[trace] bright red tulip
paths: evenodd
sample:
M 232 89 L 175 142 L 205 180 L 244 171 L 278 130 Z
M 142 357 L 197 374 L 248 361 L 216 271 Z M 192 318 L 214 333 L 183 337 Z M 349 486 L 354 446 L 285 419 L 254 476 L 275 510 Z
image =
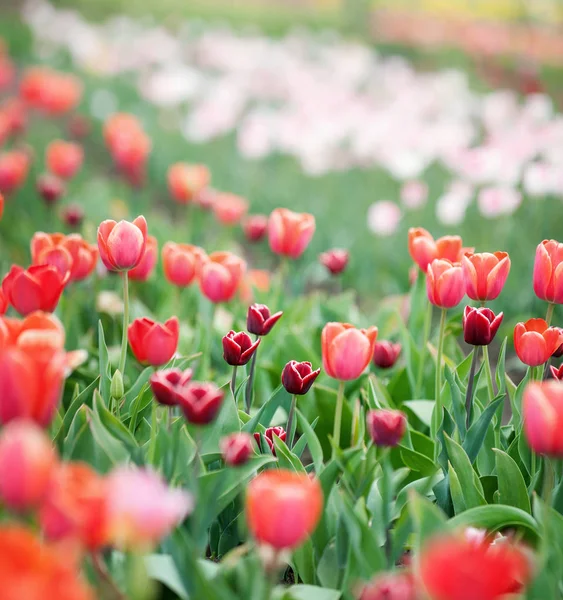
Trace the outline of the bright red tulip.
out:
M 424 273 L 426 273 L 428 265 L 436 259 L 446 259 L 453 263 L 460 262 L 464 253 L 472 249 L 462 247 L 462 239 L 458 236 L 445 236 L 436 240 L 433 237 L 428 231 L 422 228 L 410 228 L 408 234 L 408 246 L 411 257 Z
M 157 371 L 151 375 L 150 380 L 151 389 L 157 401 L 166 406 L 176 406 L 179 402 L 179 395 L 181 391 L 188 383 L 192 377 L 192 369 L 187 369 L 183 371 L 175 368 Z
M 268 217 L 260 214 L 253 215 L 250 215 L 244 219 L 242 226 L 245 236 L 249 242 L 257 242 L 264 238 L 267 232 L 268 222 Z
M 330 377 L 340 380 L 352 380 L 359 377 L 371 361 L 378 331 L 377 327 L 371 327 L 367 329 L 356 329 L 352 324 L 331 322 L 326 324 L 322 331 L 321 341 L 323 364 L 323 369 Z
M 200 425 L 205 425 L 211 423 L 215 418 L 220 410 L 224 395 L 223 391 L 217 387 L 214 383 L 209 383 L 191 382 L 178 393 L 179 405 L 188 421 L 193 424 Z
M 282 316 L 284 312 L 280 311 L 272 315 L 269 308 L 265 305 L 261 304 L 254 304 L 249 307 L 247 314 L 247 328 L 250 333 L 261 336 L 267 335 Z
M 220 447 L 223 459 L 226 465 L 231 466 L 240 466 L 246 463 L 253 453 L 252 438 L 248 433 L 243 432 L 232 434 L 221 439 L 220 443 Z
M 268 545 L 278 550 L 295 548 L 302 544 L 315 530 L 322 514 L 323 506 L 323 493 L 318 480 L 311 478 L 307 475 L 283 470 L 269 470 L 261 473 L 251 481 L 247 489 L 246 500 L 246 512 L 249 528 L 253 536 L 259 543 Z
M 146 241 L 146 245 L 144 254 L 137 266 L 132 269 L 128 272 L 128 276 L 131 280 L 146 281 L 152 273 L 156 265 L 158 254 L 158 244 L 157 239 L 153 236 L 148 235 Z
M 490 309 L 482 307 L 478 308 L 467 306 L 464 308 L 463 321 L 464 340 L 468 344 L 476 346 L 485 346 L 490 344 L 494 338 L 503 319 L 503 312 L 496 315 Z
M 48 205 L 54 204 L 65 194 L 66 190 L 64 182 L 57 176 L 50 173 L 44 173 L 37 178 L 36 185 L 37 191 L 45 203 Z
M 511 264 L 509 256 L 506 252 L 496 252 L 493 254 L 489 253 L 467 254 L 462 257 L 463 270 L 467 295 L 473 300 L 482 302 L 496 299 L 502 290 L 509 273 Z
M 281 379 L 284 387 L 288 393 L 296 395 L 305 395 L 309 390 L 320 373 L 320 368 L 313 371 L 311 362 L 299 362 L 292 360 L 287 363 L 282 372 Z
M 254 438 L 260 451 L 263 451 L 262 444 L 262 438 L 265 439 L 272 454 L 275 456 L 276 452 L 274 442 L 274 436 L 278 437 L 280 440 L 285 442 L 287 434 L 284 428 L 280 426 L 274 427 L 268 427 L 262 435 L 259 431 L 254 433 Z
M 226 302 L 232 299 L 236 293 L 246 269 L 246 264 L 244 260 L 229 252 L 216 252 L 209 255 L 202 263 L 199 270 L 199 282 L 202 293 L 213 303 Z
M 9 302 L 7 297 L 4 293 L 0 287 L 0 315 L 4 315 L 9 307 Z
M 426 282 L 428 299 L 434 305 L 444 309 L 448 308 L 452 308 L 458 305 L 465 295 L 465 284 L 461 265 L 457 263 L 452 263 L 448 260 L 444 259 L 437 259 L 428 265 Z
M 333 275 L 337 275 L 343 272 L 347 267 L 349 259 L 349 251 L 342 249 L 332 249 L 319 255 L 319 262 Z
M 315 219 L 313 215 L 305 213 L 296 213 L 287 209 L 282 208 L 278 208 L 271 213 L 268 223 L 268 234 L 270 247 L 273 252 L 294 259 L 299 258 L 303 253 L 309 244 L 315 231 Z
M 215 196 L 212 208 L 216 219 L 223 225 L 234 225 L 240 222 L 248 210 L 248 201 L 245 199 L 237 195 L 229 193 L 218 193 Z
M 386 340 L 376 341 L 374 348 L 373 358 L 373 362 L 378 368 L 387 369 L 393 367 L 398 359 L 402 349 L 400 343 L 393 343 Z
M 538 366 L 544 364 L 552 355 L 563 341 L 559 328 L 549 327 L 546 321 L 542 319 L 536 318 L 531 319 L 524 323 L 517 323 L 514 330 L 514 346 L 519 359 L 525 364 L 532 367 Z
M 162 250 L 162 260 L 165 278 L 171 283 L 180 287 L 185 287 L 191 284 L 196 277 L 200 266 L 206 259 L 206 255 L 203 249 L 189 244 L 179 244 L 172 242 L 166 242 Z
M 534 266 L 533 279 L 533 283 L 534 291 L 539 298 L 548 302 L 560 304 L 563 303 L 563 244 L 553 240 L 545 240 L 537 246 Z
M 173 357 L 177 350 L 179 335 L 179 323 L 178 318 L 174 316 L 162 324 L 145 317 L 136 319 L 128 326 L 128 338 L 131 349 L 136 358 L 140 363 L 155 366 L 159 366 L 165 364 Z
M 30 159 L 27 153 L 21 150 L 14 150 L 0 153 L 0 192 L 7 195 L 11 193 L 23 185 L 28 173 Z
M 246 332 L 237 332 L 231 330 L 224 336 L 222 341 L 223 345 L 223 358 L 230 366 L 241 366 L 247 364 L 256 351 L 261 341 L 260 338 L 254 342 Z
M 147 237 L 147 224 L 144 216 L 139 216 L 133 222 L 123 221 L 117 223 L 112 220 L 103 221 L 98 228 L 97 240 L 101 259 L 108 270 L 113 271 L 127 271 L 137 266 L 140 262 L 144 255 Z
M 406 430 L 407 424 L 407 420 L 405 415 L 402 411 L 389 409 L 379 409 L 375 410 L 370 410 L 367 415 L 367 425 L 369 433 L 375 445 L 379 446 L 390 447 L 396 446 L 401 440 Z
M 57 116 L 68 112 L 77 106 L 80 101 L 83 89 L 80 80 L 73 75 L 53 70 L 47 67 L 30 67 L 25 71 L 20 83 L 20 95 L 28 105 L 49 115 Z
M 59 177 L 66 180 L 74 177 L 81 167 L 83 160 L 83 150 L 81 146 L 73 142 L 68 142 L 61 140 L 54 140 L 47 146 L 46 153 L 46 164 L 49 171 Z
M 524 391 L 523 404 L 524 432 L 529 446 L 536 454 L 543 454 L 559 458 L 563 457 L 563 437 L 561 433 L 563 426 L 563 383 L 557 380 L 542 383 L 532 382 L 528 383 Z
M 167 176 L 169 192 L 175 201 L 181 204 L 188 204 L 192 199 L 209 185 L 211 177 L 209 170 L 205 165 L 198 164 L 176 163 L 169 167 Z
M 403 570 L 378 575 L 368 584 L 362 590 L 358 600 L 419 600 L 416 583 L 412 574 Z

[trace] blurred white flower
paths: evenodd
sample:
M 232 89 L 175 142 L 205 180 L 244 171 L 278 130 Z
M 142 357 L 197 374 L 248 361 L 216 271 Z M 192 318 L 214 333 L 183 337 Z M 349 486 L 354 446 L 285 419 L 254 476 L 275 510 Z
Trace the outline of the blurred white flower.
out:
M 401 201 L 406 208 L 413 209 L 419 208 L 425 205 L 428 197 L 428 186 L 425 181 L 417 180 L 411 180 L 406 182 L 402 185 L 400 193 Z
M 390 201 L 379 201 L 374 203 L 369 207 L 367 216 L 368 228 L 377 235 L 382 236 L 391 236 L 397 229 L 402 217 L 402 212 L 398 205 Z

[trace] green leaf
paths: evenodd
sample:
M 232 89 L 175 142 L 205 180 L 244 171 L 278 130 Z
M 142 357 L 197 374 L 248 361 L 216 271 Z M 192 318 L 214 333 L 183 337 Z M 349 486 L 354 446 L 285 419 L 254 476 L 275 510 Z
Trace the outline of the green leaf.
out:
M 455 471 L 450 463 L 448 472 L 449 478 L 450 491 L 455 513 L 458 514 L 465 511 L 466 507 L 462 489 L 459 480 Z
M 92 406 L 93 391 L 97 387 L 99 378 L 97 378 L 81 392 L 74 396 L 67 410 L 64 415 L 61 425 L 54 437 L 54 440 L 60 447 L 64 439 L 77 412 L 82 405 Z
M 108 349 L 107 350 L 102 322 L 100 319 L 98 322 L 98 353 L 100 373 L 100 392 L 103 398 L 108 403 L 110 399 L 111 373 Z
M 520 528 L 527 538 L 531 540 L 537 539 L 539 532 L 539 527 L 537 521 L 529 514 L 517 508 L 499 504 L 497 505 L 489 505 L 476 507 L 468 510 L 456 516 L 449 521 L 450 527 L 463 528 L 470 526 L 485 529 L 490 532 L 500 531 L 509 527 Z
M 447 451 L 452 465 L 459 480 L 466 507 L 471 508 L 481 505 L 486 504 L 482 487 L 472 466 L 468 456 L 460 445 L 447 435 L 444 435 Z
M 302 437 L 306 439 L 306 444 L 309 449 L 315 470 L 317 474 L 323 469 L 323 454 L 322 447 L 315 432 L 313 427 L 299 410 L 297 408 L 297 418 L 300 429 L 303 433 Z
M 306 473 L 305 469 L 297 456 L 291 452 L 285 443 L 277 436 L 273 436 L 273 442 L 280 467 L 295 471 L 296 472 Z
M 515 461 L 507 454 L 499 449 L 493 448 L 495 454 L 498 483 L 501 504 L 513 506 L 531 514 L 531 507 L 527 489 L 523 476 Z
M 290 400 L 290 396 L 283 386 L 280 384 L 265 403 L 260 408 L 254 416 L 243 426 L 242 431 L 250 433 L 254 433 L 259 424 L 265 427 L 268 427 L 276 411 L 283 402 L 287 402 Z
M 413 491 L 409 496 L 409 502 L 408 504 L 411 517 L 416 533 L 415 546 L 417 553 L 427 539 L 437 534 L 448 530 L 448 523 L 445 515 L 437 506 L 421 495 Z
M 485 439 L 491 421 L 496 412 L 497 408 L 504 402 L 505 394 L 503 393 L 498 396 L 488 405 L 476 421 L 470 427 L 463 443 L 463 448 L 467 454 L 471 463 L 475 461 Z
M 462 440 L 465 436 L 466 428 L 466 421 L 465 408 L 460 389 L 455 380 L 452 370 L 446 365 L 445 370 L 445 378 L 450 390 L 451 399 L 452 405 L 451 405 L 453 414 L 457 428 L 460 433 Z
M 151 554 L 144 558 L 148 576 L 153 579 L 163 584 L 172 591 L 182 600 L 188 600 L 188 596 L 174 562 L 170 556 L 162 554 Z
M 100 451 L 107 455 L 111 463 L 115 465 L 126 462 L 130 454 L 124 444 L 110 433 L 101 420 L 99 412 L 95 409 L 92 413 L 90 421 L 90 429 Z M 99 402 L 103 403 L 102 399 L 97 400 L 95 396 L 99 395 L 97 391 L 94 391 L 94 406 Z
M 423 454 L 415 450 L 406 447 L 400 444 L 400 455 L 405 465 L 414 471 L 420 472 L 424 476 L 432 475 L 437 469 L 435 462 Z
M 432 413 L 434 409 L 435 401 L 433 400 L 410 400 L 403 402 L 402 407 L 411 411 L 421 422 L 429 428 L 431 424 Z
M 310 585 L 298 584 L 287 588 L 280 586 L 276 587 L 272 599 L 279 600 L 338 600 L 342 597 L 342 593 L 340 591 L 328 589 Z
M 507 338 L 505 337 L 503 341 L 499 352 L 496 371 L 495 376 L 497 387 L 500 394 L 506 390 L 506 375 L 505 371 L 506 363 L 505 355 L 506 357 Z

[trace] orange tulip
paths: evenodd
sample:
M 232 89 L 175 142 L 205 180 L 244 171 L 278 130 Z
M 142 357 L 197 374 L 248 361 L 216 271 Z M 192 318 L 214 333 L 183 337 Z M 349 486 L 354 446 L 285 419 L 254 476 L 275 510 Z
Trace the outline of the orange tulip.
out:
M 538 366 L 544 364 L 558 348 L 563 341 L 563 337 L 560 330 L 555 327 L 549 327 L 546 321 L 540 318 L 533 318 L 524 323 L 517 323 L 514 330 L 514 342 L 515 350 L 520 360 L 525 364 L 532 367 Z
M 453 263 L 460 262 L 464 253 L 473 249 L 462 247 L 462 239 L 458 236 L 445 236 L 436 240 L 433 237 L 428 231 L 423 228 L 410 228 L 408 234 L 408 246 L 411 257 L 415 263 L 417 263 L 421 270 L 426 273 L 428 265 L 435 259 L 447 259 Z
M 172 242 L 167 242 L 162 249 L 162 260 L 165 278 L 171 283 L 180 287 L 185 287 L 191 284 L 197 274 L 200 264 L 206 259 L 206 255 L 203 249 L 196 246 L 185 244 L 179 244 Z
M 80 81 L 76 76 L 51 69 L 47 67 L 30 67 L 24 73 L 20 83 L 20 96 L 31 107 L 53 116 L 64 114 L 76 107 L 80 101 L 83 89 Z
M 148 235 L 146 242 L 145 252 L 138 265 L 129 271 L 128 275 L 131 280 L 146 281 L 150 276 L 156 265 L 158 253 L 158 244 L 157 239 L 153 236 Z
M 529 446 L 536 454 L 543 454 L 559 458 L 563 457 L 563 437 L 561 433 L 563 429 L 563 382 L 554 380 L 542 383 L 534 382 L 528 383 L 524 391 L 523 404 L 524 432 Z
M 483 301 L 493 300 L 498 297 L 503 288 L 509 273 L 511 264 L 509 256 L 506 252 L 496 252 L 492 254 L 490 253 L 467 254 L 462 257 L 463 270 L 467 295 L 473 300 Z
M 428 266 L 426 279 L 427 287 L 427 294 L 430 302 L 436 306 L 444 309 L 448 308 L 452 308 L 458 305 L 465 295 L 465 284 L 463 276 L 463 269 L 459 263 L 453 263 L 445 259 L 436 259 Z
M 209 170 L 205 165 L 199 164 L 175 163 L 169 167 L 167 176 L 169 192 L 175 201 L 181 204 L 188 204 L 192 199 L 209 185 L 211 176 Z
M 201 292 L 213 303 L 226 302 L 232 299 L 235 295 L 246 270 L 246 264 L 244 260 L 229 252 L 216 252 L 209 255 L 205 261 L 201 264 L 199 272 L 199 279 Z
M 112 220 L 103 221 L 98 228 L 97 238 L 100 257 L 108 270 L 113 271 L 127 271 L 137 266 L 143 257 L 145 251 L 147 235 L 147 224 L 144 216 L 139 216 L 132 222 L 122 220 L 118 223 Z
M 563 304 L 563 244 L 553 240 L 545 240 L 537 246 L 535 259 L 533 277 L 533 283 L 534 291 L 539 298 L 552 303 Z
M 216 219 L 223 225 L 233 225 L 239 223 L 248 210 L 248 201 L 245 199 L 237 195 L 229 193 L 219 193 L 215 196 L 212 208 Z
M 270 273 L 265 270 L 250 269 L 241 280 L 239 288 L 239 294 L 241 301 L 248 304 L 251 303 L 254 297 L 254 290 L 261 292 L 268 292 L 270 289 Z
M 313 215 L 305 213 L 296 213 L 284 208 L 278 208 L 271 213 L 268 223 L 268 237 L 271 250 L 275 253 L 295 259 L 299 258 L 303 253 L 309 244 L 315 231 L 315 219 Z
M 81 146 L 75 143 L 61 140 L 54 140 L 48 146 L 46 150 L 46 164 L 50 172 L 63 179 L 71 179 L 77 173 L 81 166 L 83 161 L 83 150 Z
M 10 194 L 22 185 L 26 179 L 29 167 L 29 157 L 26 152 L 18 150 L 0 153 L 0 192 L 6 194 Z
M 369 364 L 373 355 L 378 331 L 377 327 L 371 327 L 367 329 L 357 329 L 349 324 L 332 322 L 326 324 L 322 331 L 321 342 L 322 349 L 323 367 L 329 376 L 342 381 L 355 379 L 359 377 Z

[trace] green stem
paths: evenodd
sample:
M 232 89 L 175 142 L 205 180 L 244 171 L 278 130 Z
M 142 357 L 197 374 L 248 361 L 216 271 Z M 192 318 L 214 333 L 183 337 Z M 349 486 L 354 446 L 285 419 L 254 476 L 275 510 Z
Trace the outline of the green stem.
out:
M 344 381 L 340 381 L 338 390 L 337 395 L 334 420 L 333 439 L 334 448 L 333 449 L 333 459 L 335 455 L 335 450 L 340 447 L 340 443 L 341 427 L 343 407 L 344 397 Z
M 489 399 L 491 403 L 495 396 L 492 374 L 488 350 L 488 346 L 482 346 L 484 363 L 487 380 L 487 384 Z
M 293 428 L 293 424 L 295 416 L 296 402 L 296 395 L 293 393 L 291 403 L 286 429 L 287 434 L 288 438 L 288 448 L 291 450 L 293 446 L 294 435 Z
M 124 305 L 123 316 L 123 328 L 121 350 L 119 364 L 119 370 L 124 376 L 126 360 L 128 341 L 129 310 L 129 299 L 128 276 L 128 272 L 124 271 L 122 276 L 123 278 L 123 301 Z
M 385 541 L 384 546 L 388 569 L 392 568 L 392 551 L 391 528 L 391 506 L 394 493 L 393 489 L 392 474 L 393 470 L 390 461 L 389 451 L 386 447 L 381 457 L 382 478 L 381 483 L 382 509 L 382 518 L 385 529 Z
M 552 318 L 554 310 L 555 305 L 553 303 L 549 303 L 548 306 L 545 319 L 545 320 L 549 326 L 550 325 Z
M 442 366 L 443 350 L 447 310 L 443 308 L 441 312 L 437 353 L 436 364 L 435 385 L 436 405 L 435 410 L 438 415 L 441 415 L 442 411 L 442 401 L 441 397 L 442 379 Z
M 473 395 L 474 381 L 476 368 L 478 357 L 478 349 L 474 347 L 473 353 L 472 360 L 470 368 L 469 379 L 467 387 L 466 400 L 465 404 L 466 406 L 466 429 L 469 429 L 471 423 L 473 400 Z
M 255 373 L 256 364 L 258 352 L 258 348 L 256 348 L 251 360 L 249 377 L 247 383 L 245 391 L 246 410 L 247 414 L 251 414 L 250 413 L 252 402 L 252 396 Z M 258 339 L 259 335 L 255 337 Z
M 98 579 L 102 584 L 113 600 L 126 600 L 126 595 L 121 591 L 109 572 L 100 553 L 91 553 L 91 562 Z
M 233 371 L 231 380 L 230 385 L 230 389 L 232 394 L 235 407 L 236 408 L 237 408 L 236 395 L 236 385 L 237 369 L 237 365 L 233 366 Z
M 416 382 L 415 395 L 415 400 L 420 397 L 423 380 L 425 361 L 424 360 L 431 328 L 433 306 L 429 301 L 428 304 L 424 322 L 423 337 L 419 360 L 419 364 Z
M 549 507 L 551 507 L 552 501 L 552 494 L 554 486 L 555 479 L 555 475 L 554 466 L 551 458 L 545 455 L 544 459 L 544 479 L 542 493 L 542 497 L 545 503 Z

